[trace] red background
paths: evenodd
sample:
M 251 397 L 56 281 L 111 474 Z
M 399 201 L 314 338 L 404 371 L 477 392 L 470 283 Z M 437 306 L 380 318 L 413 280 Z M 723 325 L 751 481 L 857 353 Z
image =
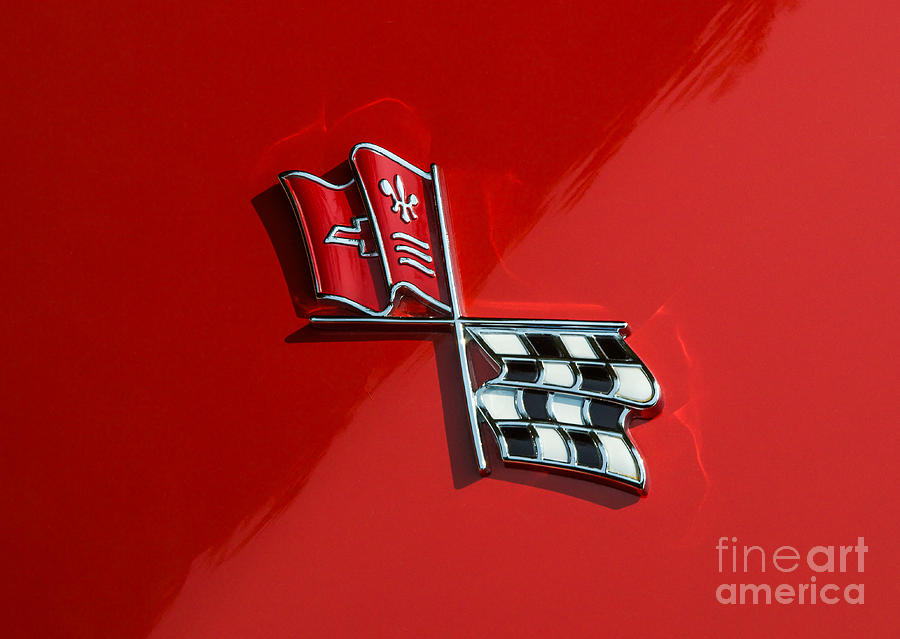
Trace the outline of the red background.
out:
M 720 636 L 743 626 L 759 634 L 882 635 L 897 627 L 897 478 L 897 112 L 896 3 L 700 1 L 663 6 L 655 2 L 493 4 L 491 9 L 406 3 L 337 6 L 154 4 L 44 3 L 7 9 L 2 39 L 2 292 L 2 535 L 4 635 L 53 637 L 538 636 L 573 635 Z M 659 416 L 632 429 L 652 482 L 645 500 L 585 481 L 502 467 L 487 479 L 476 475 L 449 339 L 442 335 L 333 335 L 324 340 L 304 327 L 310 285 L 286 201 L 270 188 L 281 170 L 328 172 L 361 140 L 382 145 L 421 167 L 436 161 L 445 173 L 466 309 L 471 315 L 627 320 L 634 330 L 630 342 L 662 384 L 667 405 Z M 863 606 L 722 606 L 713 594 L 721 581 L 806 583 L 809 573 L 717 575 L 714 545 L 721 535 L 764 546 L 868 543 L 865 574 L 834 576 L 835 583 L 865 582 Z

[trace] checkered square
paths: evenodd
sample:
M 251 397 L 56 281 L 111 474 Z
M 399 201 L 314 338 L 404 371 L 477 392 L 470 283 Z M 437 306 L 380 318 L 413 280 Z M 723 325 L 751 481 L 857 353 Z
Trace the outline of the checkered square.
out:
M 577 471 L 644 489 L 646 478 L 641 457 L 627 435 L 626 429 L 629 417 L 645 413 L 659 401 L 659 388 L 649 371 L 633 352 L 618 331 L 612 328 L 607 330 L 570 328 L 549 324 L 532 328 L 467 325 L 468 334 L 500 368 L 500 373 L 473 391 L 479 413 L 495 435 L 504 461 Z

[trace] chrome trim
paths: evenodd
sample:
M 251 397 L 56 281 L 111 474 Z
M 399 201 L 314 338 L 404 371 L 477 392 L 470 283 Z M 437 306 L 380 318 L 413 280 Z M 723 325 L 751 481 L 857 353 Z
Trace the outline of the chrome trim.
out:
M 425 293 L 414 285 L 404 281 L 396 282 L 391 278 L 390 267 L 377 219 L 372 208 L 371 199 L 369 194 L 355 164 L 355 157 L 358 150 L 366 149 L 385 156 L 424 179 L 432 183 L 436 192 L 436 186 L 433 175 L 425 172 L 387 150 L 371 143 L 362 143 L 356 145 L 352 148 L 349 156 L 351 169 L 363 195 L 363 202 L 373 226 L 375 239 L 378 244 L 383 269 L 389 290 L 389 297 L 391 304 L 395 301 L 397 293 L 405 288 L 417 294 L 421 299 L 440 311 L 451 313 L 452 309 L 444 303 Z M 441 217 L 440 210 L 438 212 L 439 219 Z M 439 196 L 435 195 L 436 201 Z M 433 270 L 430 275 L 434 276 Z
M 324 243 L 344 245 L 357 247 L 359 256 L 366 258 L 373 257 L 378 257 L 378 252 L 366 252 L 365 240 L 361 236 L 361 221 L 369 219 L 364 216 L 359 216 L 351 219 L 351 225 L 347 226 L 341 225 L 334 225 L 324 239 Z M 335 237 L 337 232 L 352 233 L 359 233 L 360 237 L 357 239 Z
M 402 232 L 395 232 L 391 234 L 391 238 L 410 242 L 418 246 L 422 249 L 426 250 L 430 250 L 431 246 L 426 242 L 409 234 Z
M 435 277 L 435 271 L 425 266 L 416 260 L 412 258 L 405 257 L 401 257 L 397 260 L 399 264 L 405 264 L 416 269 L 433 278 Z M 413 288 L 408 286 L 407 286 L 409 288 Z
M 395 252 L 407 252 L 427 263 L 433 263 L 433 257 L 419 250 L 407 245 L 402 244 L 398 244 L 394 246 Z
M 332 189 L 344 189 L 358 182 L 372 226 L 389 292 L 389 305 L 384 311 L 374 311 L 340 296 L 322 295 L 312 267 L 317 296 L 343 302 L 365 313 L 366 317 L 318 316 L 309 318 L 312 325 L 320 327 L 416 327 L 454 330 L 464 391 L 477 465 L 482 475 L 490 473 L 479 426 L 483 420 L 494 435 L 502 459 L 508 463 L 545 468 L 549 467 L 616 482 L 645 493 L 647 479 L 642 457 L 627 435 L 627 426 L 632 417 L 643 415 L 660 401 L 661 394 L 658 382 L 625 342 L 629 326 L 624 322 L 466 317 L 460 306 L 456 281 L 456 266 L 450 250 L 439 169 L 434 163 L 429 174 L 376 144 L 363 143 L 352 147 L 349 162 L 356 178 L 345 185 L 334 185 L 308 173 L 294 171 L 281 174 L 279 178 L 288 195 L 287 177 L 302 176 Z M 355 154 L 362 149 L 371 150 L 390 159 L 423 179 L 431 182 L 449 291 L 450 305 L 435 299 L 408 282 L 392 282 L 382 236 L 367 193 L 355 165 Z M 626 361 L 614 361 L 594 345 L 596 360 L 572 357 L 561 338 L 562 334 L 582 336 L 591 339 L 598 335 L 614 337 L 629 356 Z M 613 366 L 640 368 L 652 385 L 653 393 L 649 401 L 637 402 L 615 396 L 621 384 Z M 438 311 L 449 313 L 450 317 L 389 317 L 398 293 L 403 288 L 411 290 Z M 609 472 L 609 455 L 600 438 L 601 434 L 622 439 L 639 475 L 637 479 Z M 474 388 L 466 349 L 472 341 L 500 366 L 500 374 Z M 482 401 L 482 395 L 489 388 L 514 389 L 514 408 L 520 419 L 494 419 Z M 531 352 L 527 355 L 501 355 L 493 352 L 481 335 L 482 330 L 515 335 Z M 525 427 L 531 436 L 537 459 L 511 456 L 502 428 L 506 426 Z M 568 461 L 545 460 L 537 427 L 553 429 L 566 445 Z M 584 377 L 579 364 L 603 365 L 609 373 L 612 383 L 608 393 L 583 389 Z M 562 423 L 554 416 L 553 399 L 557 396 L 576 398 L 582 402 L 580 413 L 582 424 Z M 543 357 L 522 338 L 537 332 L 555 336 L 565 357 Z M 614 431 L 606 424 L 593 424 L 590 413 L 590 401 L 601 400 L 621 407 Z M 506 380 L 511 361 L 533 361 L 540 367 L 537 381 L 531 383 Z M 579 465 L 573 433 L 585 433 L 596 448 L 600 467 Z M 538 389 L 546 393 L 545 408 L 548 419 L 531 419 L 524 404 L 525 389 Z M 546 384 L 546 363 L 557 362 L 568 367 L 574 378 L 573 386 L 566 387 Z M 409 242 L 427 251 L 431 248 L 427 242 L 406 233 L 394 232 L 390 238 Z M 394 251 L 408 253 L 431 264 L 433 257 L 408 245 L 396 245 Z M 397 260 L 435 276 L 437 272 L 404 255 Z M 290 198 L 306 243 L 307 233 L 294 198 Z M 332 238 L 337 243 L 353 243 L 342 238 Z M 398 184 L 393 196 L 403 197 Z

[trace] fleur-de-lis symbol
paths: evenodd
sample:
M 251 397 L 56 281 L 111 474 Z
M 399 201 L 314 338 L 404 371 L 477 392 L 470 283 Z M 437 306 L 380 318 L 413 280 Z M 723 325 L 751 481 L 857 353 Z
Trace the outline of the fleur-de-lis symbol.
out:
M 395 213 L 399 213 L 402 221 L 405 223 L 410 223 L 412 219 L 418 219 L 413 207 L 419 203 L 417 196 L 413 193 L 406 197 L 404 184 L 398 173 L 394 178 L 394 186 L 386 179 L 380 180 L 379 187 L 383 195 L 391 198 L 392 202 L 391 210 Z

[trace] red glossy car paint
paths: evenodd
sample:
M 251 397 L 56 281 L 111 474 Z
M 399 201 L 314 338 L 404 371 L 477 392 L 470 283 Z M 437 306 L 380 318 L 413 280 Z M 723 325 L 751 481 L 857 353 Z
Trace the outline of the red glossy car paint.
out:
M 897 346 L 897 8 L 895 3 L 699 1 L 689 3 L 503 3 L 480 8 L 416 3 L 314 5 L 157 3 L 151 6 L 47 3 L 7 8 L 3 38 L 3 364 L 2 368 L 4 635 L 19 637 L 581 636 L 886 635 L 897 625 Z M 359 141 L 381 144 L 421 167 L 436 162 L 443 170 L 464 304 L 471 315 L 629 321 L 632 345 L 664 388 L 664 411 L 630 430 L 651 476 L 646 499 L 577 479 L 501 467 L 485 479 L 476 474 L 462 397 L 447 370 L 457 364 L 445 334 L 316 334 L 303 319 L 315 306 L 299 233 L 275 176 L 292 168 L 327 175 Z M 853 545 L 861 535 L 869 547 L 864 573 L 819 575 L 819 582 L 865 583 L 865 603 L 726 605 L 715 598 L 721 582 L 808 584 L 811 572 L 718 572 L 720 537 L 773 552 L 778 546 Z

